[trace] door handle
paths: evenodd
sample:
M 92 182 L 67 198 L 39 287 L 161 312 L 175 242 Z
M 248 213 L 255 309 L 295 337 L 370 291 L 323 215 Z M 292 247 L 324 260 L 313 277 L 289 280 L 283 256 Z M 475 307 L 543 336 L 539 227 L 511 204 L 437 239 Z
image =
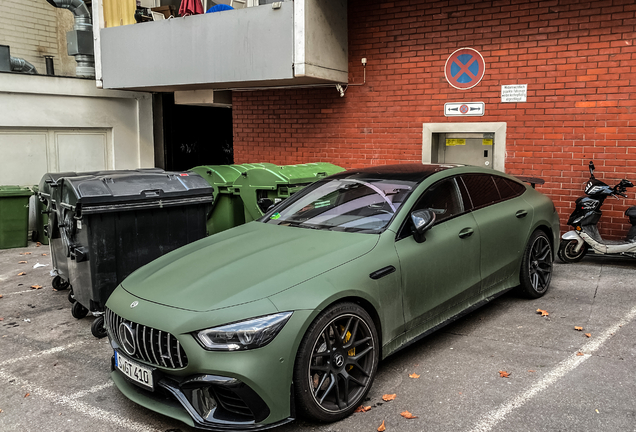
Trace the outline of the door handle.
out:
M 516 212 L 515 216 L 518 218 L 524 218 L 529 213 L 525 210 L 520 210 Z
M 471 228 L 464 228 L 458 233 L 459 237 L 463 239 L 464 238 L 470 237 L 473 233 L 475 231 Z

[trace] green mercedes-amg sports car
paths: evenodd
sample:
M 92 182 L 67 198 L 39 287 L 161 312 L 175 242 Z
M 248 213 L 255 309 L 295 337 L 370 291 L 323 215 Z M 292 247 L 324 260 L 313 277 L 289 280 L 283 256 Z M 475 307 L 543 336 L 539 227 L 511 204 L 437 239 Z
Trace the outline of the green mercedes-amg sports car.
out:
M 349 170 L 316 182 L 270 210 L 259 220 L 213 235 L 172 252 L 135 271 L 111 295 L 106 306 L 105 323 L 114 352 L 111 376 L 119 390 L 138 404 L 198 428 L 213 430 L 260 430 L 292 421 L 298 413 L 317 421 L 336 421 L 354 412 L 371 387 L 380 360 L 514 287 L 527 297 L 540 298 L 549 288 L 554 252 L 559 236 L 559 220 L 552 200 L 515 178 L 493 170 L 465 166 L 412 164 Z

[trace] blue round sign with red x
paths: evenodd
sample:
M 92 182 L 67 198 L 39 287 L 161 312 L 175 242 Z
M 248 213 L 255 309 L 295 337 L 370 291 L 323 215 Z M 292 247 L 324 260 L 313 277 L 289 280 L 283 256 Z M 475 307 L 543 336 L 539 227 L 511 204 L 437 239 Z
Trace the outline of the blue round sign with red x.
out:
M 461 48 L 452 53 L 446 61 L 445 70 L 445 76 L 450 85 L 461 90 L 469 89 L 477 85 L 483 77 L 485 72 L 485 63 L 483 58 L 479 52 L 471 48 Z

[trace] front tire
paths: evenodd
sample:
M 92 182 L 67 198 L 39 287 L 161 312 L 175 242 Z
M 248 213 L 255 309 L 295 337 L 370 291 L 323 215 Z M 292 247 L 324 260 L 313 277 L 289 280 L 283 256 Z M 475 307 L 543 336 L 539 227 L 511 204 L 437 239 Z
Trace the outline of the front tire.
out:
M 376 329 L 372 319 L 364 309 L 353 303 L 342 303 L 331 306 L 321 313 L 308 329 L 299 348 L 294 369 L 294 381 L 298 410 L 312 420 L 323 422 L 333 422 L 348 416 L 359 406 L 371 387 L 376 372 L 379 359 L 379 343 Z
M 581 261 L 588 251 L 588 246 L 585 242 L 578 253 L 574 250 L 579 243 L 575 240 L 568 240 L 562 239 L 559 247 L 558 256 L 561 261 L 565 263 L 575 263 Z
M 551 242 L 548 236 L 541 231 L 535 231 L 531 236 L 524 252 L 521 268 L 520 281 L 520 290 L 522 294 L 529 298 L 538 298 L 543 296 L 547 291 L 549 287 L 551 279 L 553 264 L 553 255 Z

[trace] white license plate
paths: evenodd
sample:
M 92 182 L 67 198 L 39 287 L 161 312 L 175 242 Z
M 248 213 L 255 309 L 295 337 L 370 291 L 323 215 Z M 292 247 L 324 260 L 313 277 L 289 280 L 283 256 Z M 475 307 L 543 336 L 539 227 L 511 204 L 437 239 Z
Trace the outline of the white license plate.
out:
M 154 390 L 153 373 L 152 369 L 130 360 L 119 353 L 115 349 L 115 365 L 122 373 L 135 382 L 143 387 Z

